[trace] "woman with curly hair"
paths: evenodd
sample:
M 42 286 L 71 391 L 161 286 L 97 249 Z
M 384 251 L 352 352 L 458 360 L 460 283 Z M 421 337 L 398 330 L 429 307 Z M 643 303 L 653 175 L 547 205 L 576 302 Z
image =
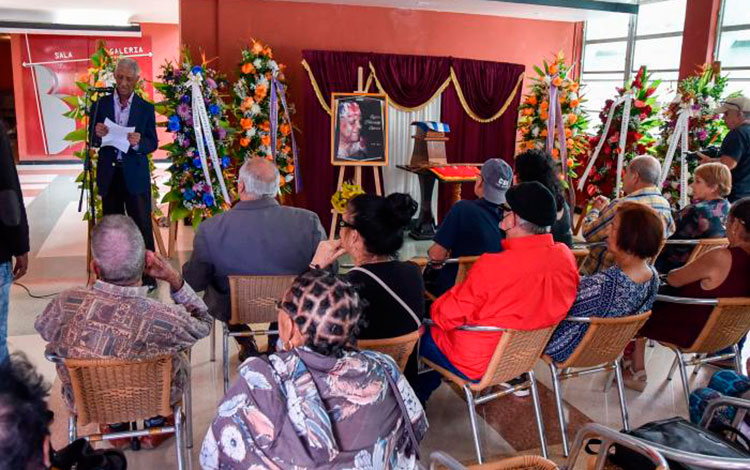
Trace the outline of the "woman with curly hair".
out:
M 284 350 L 268 356 L 251 357 L 242 364 L 238 379 L 228 391 L 203 442 L 200 460 L 204 469 L 290 468 L 305 469 L 358 469 L 383 468 L 416 469 L 419 443 L 427 430 L 427 421 L 419 401 L 391 358 L 373 351 L 358 351 L 353 347 L 359 330 L 363 304 L 353 286 L 341 278 L 322 270 L 313 269 L 296 278 L 278 306 L 279 337 Z

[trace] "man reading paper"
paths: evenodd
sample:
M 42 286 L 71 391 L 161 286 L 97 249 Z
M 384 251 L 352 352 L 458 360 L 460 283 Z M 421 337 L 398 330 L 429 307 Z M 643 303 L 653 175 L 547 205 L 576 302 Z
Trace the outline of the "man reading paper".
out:
M 151 213 L 151 181 L 149 164 L 147 156 L 158 148 L 154 106 L 137 95 L 134 91 L 139 79 L 140 70 L 137 62 L 129 57 L 118 60 L 115 72 L 116 87 L 114 94 L 101 97 L 95 119 L 93 118 L 96 107 L 94 102 L 90 111 L 95 146 L 100 146 L 97 169 L 97 183 L 104 214 L 126 214 L 134 220 L 142 235 L 147 249 L 153 251 L 154 247 Z M 110 132 L 106 120 L 123 127 L 134 127 L 134 131 L 127 134 L 128 150 L 124 151 L 110 145 L 102 144 L 102 138 Z M 153 279 L 144 277 L 144 283 L 155 286 Z

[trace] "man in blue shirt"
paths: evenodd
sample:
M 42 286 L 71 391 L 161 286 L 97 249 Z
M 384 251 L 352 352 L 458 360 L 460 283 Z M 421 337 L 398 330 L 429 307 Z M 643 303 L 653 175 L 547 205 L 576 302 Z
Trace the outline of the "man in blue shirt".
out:
M 498 206 L 505 202 L 505 194 L 512 184 L 513 172 L 510 166 L 500 158 L 486 160 L 475 183 L 474 191 L 478 199 L 474 200 L 461 200 L 453 206 L 441 224 L 434 238 L 434 242 L 428 252 L 432 267 L 437 267 L 438 272 L 434 282 L 427 281 L 427 289 L 436 296 L 441 295 L 453 286 L 458 270 L 457 264 L 449 264 L 439 267 L 444 260 L 450 257 L 473 256 L 489 253 L 502 252 L 501 241 L 506 236 L 499 226 L 503 216 L 503 210 Z

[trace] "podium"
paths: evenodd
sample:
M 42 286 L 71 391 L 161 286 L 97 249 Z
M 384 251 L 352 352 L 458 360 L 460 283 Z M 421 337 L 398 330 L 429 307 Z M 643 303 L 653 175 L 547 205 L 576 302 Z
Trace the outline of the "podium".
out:
M 410 124 L 416 128 L 416 132 L 412 137 L 414 141 L 414 147 L 409 165 L 397 165 L 397 168 L 417 175 L 420 187 L 420 213 L 415 227 L 410 230 L 410 236 L 417 240 L 425 240 L 432 239 L 435 234 L 436 225 L 431 203 L 436 182 L 453 185 L 451 199 L 451 205 L 460 200 L 462 183 L 475 181 L 479 172 L 478 167 L 482 164 L 449 164 L 447 160 L 445 144 L 449 139 L 445 134 L 451 131 L 447 124 L 430 121 L 415 121 Z

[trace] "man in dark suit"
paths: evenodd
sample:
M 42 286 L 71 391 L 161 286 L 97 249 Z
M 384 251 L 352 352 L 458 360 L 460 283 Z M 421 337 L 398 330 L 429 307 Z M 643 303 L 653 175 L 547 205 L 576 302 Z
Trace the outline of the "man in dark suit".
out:
M 116 87 L 114 93 L 101 98 L 97 107 L 97 103 L 93 104 L 90 111 L 95 146 L 101 146 L 101 139 L 110 131 L 104 123 L 106 118 L 124 127 L 136 127 L 127 137 L 130 148 L 125 153 L 112 146 L 101 147 L 99 151 L 96 177 L 99 195 L 102 196 L 103 215 L 127 213 L 133 219 L 141 232 L 147 249 L 154 252 L 154 243 L 151 214 L 152 207 L 150 170 L 147 156 L 158 148 L 158 141 L 156 131 L 154 106 L 137 95 L 134 90 L 140 78 L 138 62 L 129 58 L 119 59 L 115 72 Z
M 279 205 L 275 198 L 279 190 L 279 172 L 274 164 L 263 158 L 252 158 L 245 162 L 239 171 L 238 186 L 240 201 L 230 210 L 202 222 L 196 234 L 191 258 L 183 267 L 183 278 L 197 291 L 205 291 L 204 299 L 212 316 L 226 323 L 230 317 L 230 305 L 228 275 L 297 275 L 307 270 L 320 241 L 326 239 L 326 234 L 317 215 L 307 210 Z M 241 348 L 239 357 L 243 358 L 254 352 L 255 347 L 251 340 L 238 338 Z M 240 326 L 230 325 L 230 331 L 242 331 L 246 329 Z

